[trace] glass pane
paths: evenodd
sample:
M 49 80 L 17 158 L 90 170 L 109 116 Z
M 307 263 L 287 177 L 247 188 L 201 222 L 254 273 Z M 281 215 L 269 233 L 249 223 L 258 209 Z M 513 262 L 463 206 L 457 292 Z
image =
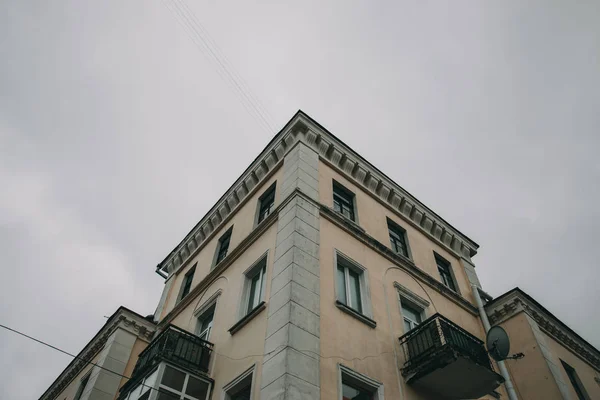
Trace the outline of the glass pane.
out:
M 181 396 L 171 392 L 170 392 L 164 389 L 160 389 L 159 393 L 157 397 L 157 400 L 180 400 Z
M 196 378 L 190 376 L 187 385 L 186 390 L 186 394 L 195 398 L 196 399 L 205 400 L 207 394 L 209 389 L 209 384 L 206 382 Z
M 343 400 L 372 400 L 373 398 L 372 393 L 366 391 L 362 389 L 358 389 L 349 385 L 345 383 L 342 383 L 342 395 Z
M 349 269 L 349 276 L 350 298 L 351 302 L 350 306 L 359 312 L 362 312 L 362 308 L 360 288 L 360 281 L 359 274 Z
M 246 387 L 239 392 L 231 396 L 230 395 L 231 400 L 250 400 L 251 396 L 251 387 Z
M 252 279 L 250 285 L 250 291 L 249 296 L 247 313 L 248 313 L 254 309 L 254 308 L 258 303 L 256 300 L 259 290 L 259 286 L 258 288 L 260 278 L 260 274 L 256 274 Z
M 161 383 L 162 384 L 178 391 L 182 391 L 185 378 L 185 373 L 165 365 L 165 371 L 164 371 Z
M 403 304 L 402 305 L 402 309 L 403 315 L 404 317 L 409 319 L 414 322 L 419 323 L 421 322 L 421 315 L 415 310 Z
M 147 390 L 147 392 L 143 394 L 143 395 L 138 398 L 138 400 L 147 400 L 149 398 L 151 391 L 152 390 Z
M 346 294 L 345 281 L 344 271 L 344 267 L 338 265 L 337 270 L 337 279 L 336 277 L 337 293 L 338 300 L 342 303 L 347 304 Z
M 405 331 L 404 331 L 405 333 L 411 330 L 412 329 L 411 322 L 409 320 L 405 319 L 404 320 L 404 327 Z

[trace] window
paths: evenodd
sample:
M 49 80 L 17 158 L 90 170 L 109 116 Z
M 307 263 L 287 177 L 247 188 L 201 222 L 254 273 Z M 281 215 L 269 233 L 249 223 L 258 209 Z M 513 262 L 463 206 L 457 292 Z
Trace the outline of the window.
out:
M 258 218 L 257 223 L 262 222 L 267 216 L 271 214 L 272 210 L 274 209 L 275 195 L 275 187 L 276 189 L 275 183 L 269 187 L 264 194 L 260 197 L 259 202 Z
M 383 384 L 348 368 L 338 363 L 338 367 L 340 372 L 340 400 L 384 400 Z
M 396 253 L 404 256 L 408 258 L 409 256 L 405 230 L 400 227 L 392 221 L 388 219 L 388 227 L 391 245 L 392 250 Z
M 91 372 L 90 370 L 81 380 L 79 386 L 75 395 L 74 400 L 79 400 L 81 397 L 89 380 Z
M 360 278 L 359 273 L 343 264 L 338 262 L 337 269 L 337 286 L 338 300 L 342 303 L 352 308 L 362 314 L 362 303 L 360 285 Z
M 349 219 L 356 222 L 355 219 L 354 198 L 354 194 L 336 182 L 334 180 L 333 185 L 333 199 L 334 211 L 335 211 L 343 215 Z
M 565 361 L 561 360 L 563 366 L 576 393 L 579 400 L 586 400 L 590 399 L 587 393 L 574 368 L 569 365 Z
M 413 329 L 422 322 L 422 318 L 421 313 L 414 308 L 408 305 L 401 301 L 402 312 L 404 323 L 405 333 Z
M 158 368 L 150 374 L 140 382 L 138 386 L 129 393 L 127 400 L 147 400 L 150 396 L 153 388 L 154 388 L 156 380 L 158 373 Z
M 252 385 L 254 366 L 253 366 L 228 384 L 224 386 L 224 400 L 251 400 L 252 389 Z
M 245 274 L 244 295 L 244 301 L 242 309 L 242 317 L 248 314 L 262 302 L 264 298 L 266 279 L 266 271 L 267 257 L 266 254 L 253 265 L 249 269 Z
M 456 291 L 456 286 L 452 275 L 450 263 L 436 254 L 435 256 L 436 262 L 442 283 L 449 288 L 454 291 Z
M 210 336 L 213 325 L 214 314 L 216 305 L 214 304 L 206 310 L 198 319 L 197 336 L 204 340 L 208 341 Z
M 195 271 L 196 265 L 194 265 L 185 275 L 183 280 L 181 289 L 178 301 L 182 300 L 190 291 Z
M 400 311 L 403 319 L 404 333 L 406 333 L 418 326 L 425 319 L 425 310 L 429 307 L 429 302 L 412 291 L 396 282 L 394 284 L 398 292 L 400 307 Z
M 346 256 L 337 251 L 335 253 L 335 268 L 334 272 L 335 276 L 335 284 L 336 306 L 341 310 L 353 316 L 373 328 L 376 327 L 376 322 L 372 318 L 372 313 L 370 295 L 368 288 L 368 278 L 366 269 Z
M 220 263 L 226 256 L 227 255 L 231 237 L 232 230 L 233 226 L 220 238 L 218 243 L 217 250 L 216 259 L 214 265 L 216 265 Z
M 207 382 L 168 365 L 165 365 L 159 386 L 157 400 L 207 400 L 210 390 L 210 384 Z

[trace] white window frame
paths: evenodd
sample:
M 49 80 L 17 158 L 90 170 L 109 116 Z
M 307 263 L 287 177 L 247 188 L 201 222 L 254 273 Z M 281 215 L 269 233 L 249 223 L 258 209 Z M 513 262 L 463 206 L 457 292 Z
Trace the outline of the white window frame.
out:
M 334 291 L 336 300 L 341 303 L 337 287 L 337 273 L 338 265 L 340 261 L 345 268 L 344 274 L 345 278 L 346 300 L 345 306 L 360 314 L 372 319 L 373 317 L 370 292 L 369 287 L 368 270 L 364 267 L 340 251 L 336 249 L 334 251 Z M 350 293 L 349 286 L 348 269 L 350 269 L 357 273 L 359 277 L 361 304 L 361 311 L 356 310 L 351 307 L 348 300 Z
M 221 397 L 221 400 L 231 400 L 231 396 L 235 395 L 238 392 L 246 387 L 246 383 L 248 376 L 251 376 L 250 381 L 251 400 L 254 396 L 253 395 L 255 387 L 255 376 L 254 372 L 255 370 L 256 364 L 254 364 L 241 374 L 228 383 L 229 384 L 224 385 Z
M 364 390 L 371 392 L 375 400 L 384 400 L 384 387 L 383 383 L 377 381 L 365 375 L 359 373 L 341 364 L 338 364 L 338 399 L 342 400 L 343 398 L 342 384 L 346 381 L 345 383 L 349 385 L 358 387 Z
M 194 312 L 194 316 L 197 322 L 195 332 L 195 336 L 201 337 L 204 331 L 200 332 L 202 324 L 202 318 L 207 311 L 214 306 L 213 320 L 209 329 L 210 330 L 209 334 L 205 340 L 210 341 L 210 332 L 212 332 L 212 328 L 214 325 L 214 321 L 216 314 L 217 304 L 221 294 L 222 290 L 220 289 L 212 295 L 205 303 Z
M 155 400 L 157 399 L 160 388 L 166 388 L 170 394 L 174 394 L 182 398 L 190 399 L 192 397 L 167 386 L 161 384 L 162 379 L 167 365 L 172 368 L 185 374 L 183 389 L 185 392 L 190 376 L 191 376 L 207 383 L 208 387 L 206 398 L 201 400 L 209 400 L 212 392 L 212 383 L 208 380 L 200 376 L 192 374 L 169 363 L 161 362 L 156 368 L 157 376 L 150 393 L 148 400 Z M 146 374 L 145 378 L 139 383 L 143 383 L 150 374 Z M 127 400 L 131 395 L 132 391 L 128 395 Z M 151 371 L 154 372 L 155 368 Z
M 243 274 L 244 275 L 241 301 L 238 314 L 239 320 L 253 311 L 248 309 L 250 302 L 250 296 L 252 280 L 257 274 L 260 274 L 260 289 L 259 293 L 255 293 L 255 296 L 258 296 L 256 303 L 252 309 L 253 309 L 265 299 L 268 267 L 268 250 L 260 256 Z
M 418 325 L 417 321 L 413 321 L 405 316 L 403 310 L 403 304 L 416 311 L 420 313 L 421 321 L 427 320 L 427 310 L 429 306 L 429 301 L 428 301 L 397 282 L 394 282 L 394 286 L 396 287 L 398 295 L 398 300 L 400 314 L 402 318 L 402 326 L 404 330 L 404 320 L 407 319 L 412 322 Z

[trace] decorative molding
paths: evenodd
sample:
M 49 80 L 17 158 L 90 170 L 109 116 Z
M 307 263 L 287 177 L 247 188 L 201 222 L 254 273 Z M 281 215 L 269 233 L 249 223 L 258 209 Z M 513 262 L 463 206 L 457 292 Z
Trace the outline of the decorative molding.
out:
M 478 245 L 444 220 L 351 149 L 302 111 L 298 111 L 230 188 L 163 261 L 157 267 L 157 271 L 161 270 L 170 274 L 176 270 L 226 223 L 230 216 L 234 214 L 263 182 L 282 164 L 284 156 L 293 148 L 296 142 L 300 140 L 317 152 L 322 160 L 356 185 L 392 210 L 399 216 L 453 254 L 469 259 L 477 253 Z
M 398 291 L 400 297 L 405 299 L 409 302 L 415 305 L 424 310 L 428 308 L 430 304 L 427 300 L 423 298 L 404 286 L 397 282 L 394 282 L 394 286 Z
M 457 293 L 447 287 L 441 282 L 416 266 L 412 260 L 408 258 L 396 253 L 361 229 L 357 229 L 354 224 L 350 224 L 347 219 L 323 204 L 320 207 L 321 215 L 338 226 L 375 251 L 408 273 L 417 280 L 426 284 L 448 299 L 474 315 L 478 316 L 478 310 L 474 305 Z
M 252 311 L 244 316 L 229 329 L 228 331 L 232 336 L 249 322 L 257 315 L 261 312 L 266 308 L 266 301 L 261 301 Z
M 40 398 L 40 400 L 53 400 L 72 382 L 103 348 L 109 338 L 118 328 L 122 328 L 135 335 L 146 342 L 150 342 L 155 332 L 155 324 L 123 307 L 120 307 L 109 319 L 96 335 L 67 367 L 63 371 Z
M 566 325 L 542 307 L 529 296 L 519 289 L 514 290 L 488 303 L 485 307 L 491 324 L 495 325 L 503 322 L 523 311 L 532 318 L 538 325 L 541 330 L 585 361 L 597 371 L 600 372 L 600 351 L 599 351 L 576 334 Z

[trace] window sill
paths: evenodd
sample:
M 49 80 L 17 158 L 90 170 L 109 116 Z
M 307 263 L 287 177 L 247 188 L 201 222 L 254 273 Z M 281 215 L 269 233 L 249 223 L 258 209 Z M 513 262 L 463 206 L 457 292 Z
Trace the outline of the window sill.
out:
M 376 321 L 375 321 L 361 313 L 360 313 L 337 300 L 336 300 L 335 304 L 340 310 L 354 317 L 374 329 L 377 325 Z
M 266 308 L 266 302 L 262 301 L 249 313 L 243 317 L 227 331 L 232 335 L 233 335 L 242 328 L 256 316 Z

